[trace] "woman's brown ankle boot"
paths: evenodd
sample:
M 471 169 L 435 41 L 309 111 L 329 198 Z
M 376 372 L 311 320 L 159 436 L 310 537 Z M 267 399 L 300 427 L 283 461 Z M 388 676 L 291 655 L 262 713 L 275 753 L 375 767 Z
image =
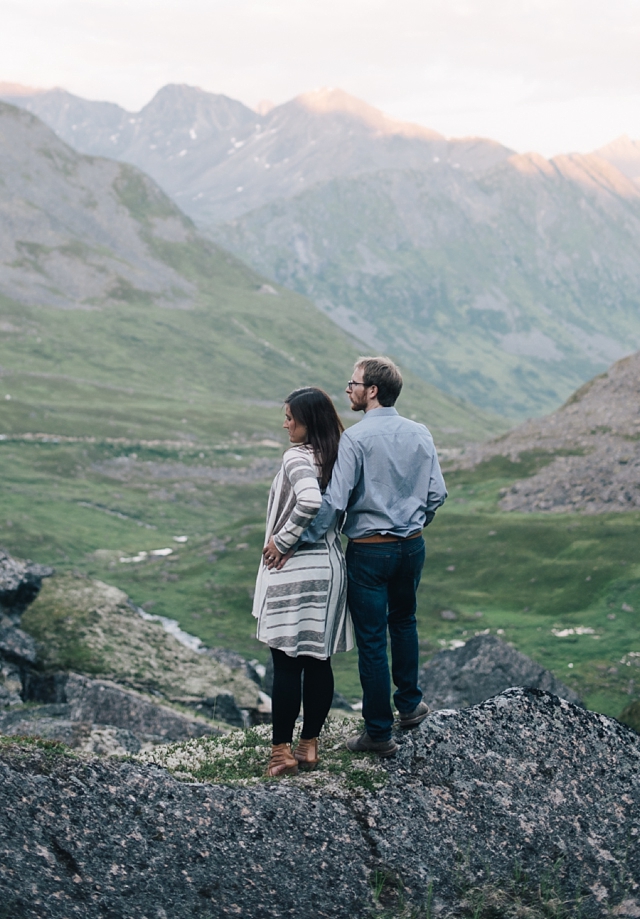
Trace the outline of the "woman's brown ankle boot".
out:
M 298 762 L 301 768 L 306 769 L 313 769 L 317 766 L 319 761 L 318 748 L 318 737 L 307 739 L 301 738 L 293 754 L 295 758 Z
M 272 751 L 266 775 L 272 777 L 287 775 L 296 775 L 298 772 L 298 762 L 292 753 L 290 743 L 281 743 L 283 744 L 272 745 Z

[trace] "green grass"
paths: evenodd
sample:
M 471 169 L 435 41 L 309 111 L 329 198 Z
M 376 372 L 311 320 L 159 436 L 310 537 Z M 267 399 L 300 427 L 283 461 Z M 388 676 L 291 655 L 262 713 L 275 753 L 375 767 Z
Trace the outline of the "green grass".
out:
M 192 479 L 135 478 L 117 481 L 100 471 L 104 462 L 136 452 L 138 463 L 204 465 L 242 468 L 257 458 L 278 460 L 279 450 L 239 438 L 213 446 L 127 446 L 105 443 L 33 443 L 16 440 L 0 441 L 0 543 L 14 553 L 54 565 L 59 570 L 77 570 L 116 585 L 150 611 L 174 618 L 209 645 L 235 648 L 248 657 L 266 661 L 266 648 L 256 641 L 250 601 L 262 543 L 268 481 L 232 486 Z M 449 498 L 426 533 L 427 559 L 419 595 L 418 617 L 423 661 L 442 648 L 487 629 L 504 637 L 573 687 L 591 708 L 615 716 L 640 696 L 638 670 L 640 646 L 640 566 L 633 548 L 637 543 L 640 514 L 615 514 L 598 516 L 502 514 L 496 506 L 500 489 L 546 460 L 538 455 L 518 464 L 493 460 L 474 471 L 448 474 Z M 359 699 L 356 652 L 334 657 L 337 688 L 350 699 Z M 149 558 L 139 563 L 121 563 L 118 559 L 165 546 L 175 550 L 168 558 Z M 456 612 L 457 621 L 442 621 L 440 614 L 444 609 Z M 577 628 L 594 630 L 560 637 L 553 633 Z M 186 544 L 176 543 L 173 536 L 189 536 Z
M 284 780 L 267 778 L 265 774 L 271 750 L 271 725 L 261 725 L 250 729 L 233 731 L 222 737 L 209 737 L 172 744 L 137 754 L 134 759 L 138 761 L 156 763 L 166 768 L 179 779 L 190 781 L 196 780 L 229 785 L 245 785 Z M 285 780 L 294 784 L 339 786 L 357 795 L 375 791 L 386 785 L 387 773 L 378 756 L 367 754 L 352 754 L 345 751 L 344 742 L 349 735 L 362 730 L 363 723 L 353 718 L 330 716 L 323 729 L 321 761 L 317 769 L 310 772 L 300 771 L 298 777 L 290 777 Z M 293 741 L 294 748 L 299 738 L 297 733 Z

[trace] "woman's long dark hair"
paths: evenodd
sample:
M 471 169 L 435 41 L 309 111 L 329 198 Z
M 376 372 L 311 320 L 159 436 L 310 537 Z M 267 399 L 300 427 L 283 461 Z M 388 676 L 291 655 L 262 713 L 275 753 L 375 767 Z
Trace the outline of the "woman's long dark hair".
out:
M 306 387 L 294 391 L 284 400 L 297 424 L 305 425 L 307 432 L 307 442 L 312 448 L 317 462 L 321 470 L 320 485 L 323 490 L 329 482 L 337 456 L 340 437 L 344 428 L 331 399 L 327 393 L 317 387 Z

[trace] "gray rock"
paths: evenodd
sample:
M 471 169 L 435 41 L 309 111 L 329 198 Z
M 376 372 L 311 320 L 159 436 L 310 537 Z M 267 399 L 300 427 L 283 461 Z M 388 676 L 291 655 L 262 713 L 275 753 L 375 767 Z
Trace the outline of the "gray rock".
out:
M 0 622 L 6 616 L 15 625 L 19 624 L 20 617 L 26 608 L 35 598 L 40 590 L 42 579 L 53 575 L 53 569 L 28 561 L 21 561 L 13 558 L 0 548 Z
M 138 737 L 130 731 L 110 725 L 98 725 L 85 721 L 74 720 L 71 704 L 51 704 L 11 710 L 0 714 L 0 733 L 10 737 L 33 737 L 60 742 L 73 749 L 105 755 L 136 753 L 141 750 L 141 743 Z
M 336 690 L 334 690 L 333 699 L 332 698 L 331 708 L 336 709 L 348 711 L 353 711 L 353 707 L 345 697 L 340 693 Z
M 27 664 L 35 664 L 37 657 L 36 644 L 33 638 L 20 629 L 14 626 L 0 627 L 0 656 L 10 661 Z
M 207 698 L 192 707 L 211 719 L 223 721 L 236 727 L 248 727 L 250 722 L 248 713 L 239 708 L 233 695 L 232 693 L 220 693 L 213 697 Z
M 433 710 L 444 709 L 460 709 L 477 704 L 511 687 L 522 686 L 543 689 L 571 702 L 581 704 L 577 694 L 558 680 L 553 674 L 493 635 L 479 635 L 466 642 L 464 647 L 439 652 L 420 669 L 419 682 L 426 701 Z
M 96 580 L 63 574 L 49 581 L 23 618 L 23 626 L 37 640 L 40 666 L 51 674 L 65 669 L 69 658 L 79 663 L 70 670 L 82 671 L 83 659 L 94 662 L 87 676 L 113 682 L 174 705 L 195 707 L 207 700 L 232 694 L 235 700 L 234 725 L 243 724 L 237 717 L 237 710 L 247 710 L 250 716 L 261 717 L 263 704 L 260 691 L 253 680 L 248 679 L 243 669 L 233 669 L 193 647 L 166 630 L 164 622 L 142 618 L 124 592 L 115 587 Z
M 0 710 L 18 705 L 22 705 L 22 699 L 21 695 L 22 689 L 21 673 L 20 668 L 16 665 L 6 661 L 0 660 Z
M 215 727 L 205 722 L 150 700 L 135 691 L 125 689 L 108 680 L 96 680 L 74 673 L 43 674 L 31 673 L 24 678 L 24 700 L 63 705 L 58 717 L 74 722 L 107 726 L 131 732 L 140 742 L 165 743 L 219 733 Z M 52 709 L 46 713 L 47 717 L 57 717 Z M 37 729 L 24 733 L 38 735 Z M 4 730 L 0 721 L 0 731 Z
M 239 654 L 239 653 L 232 650 L 220 648 L 207 648 L 204 654 L 209 657 L 217 661 L 226 665 L 231 670 L 240 670 L 246 677 L 254 682 L 259 686 L 262 686 L 262 680 L 254 665 Z
M 155 766 L 62 756 L 30 747 L 0 749 L 0 896 L 9 914 L 29 919 L 89 919 L 169 916 L 174 919 L 239 915 L 259 919 L 274 917 L 367 917 L 374 912 L 373 880 L 383 878 L 380 902 L 388 915 L 413 914 L 431 900 L 432 916 L 459 916 L 466 891 L 508 889 L 518 876 L 518 894 L 535 902 L 542 882 L 552 886 L 567 916 L 580 914 L 585 919 L 622 915 L 640 904 L 640 737 L 616 721 L 580 708 L 542 691 L 517 689 L 463 712 L 434 712 L 418 729 L 401 735 L 399 755 L 387 763 L 387 784 L 375 793 L 294 778 L 246 787 L 182 784 Z
M 558 410 L 547 416 L 533 418 L 504 435 L 487 443 L 468 446 L 453 464 L 453 468 L 470 468 L 497 456 L 505 457 L 515 464 L 535 454 L 539 457 L 540 467 L 532 472 L 523 471 L 523 478 L 501 491 L 500 507 L 505 511 L 558 513 L 577 512 L 595 514 L 638 510 L 640 506 L 640 457 L 638 401 L 640 386 L 640 351 L 615 362 L 608 370 L 583 385 Z

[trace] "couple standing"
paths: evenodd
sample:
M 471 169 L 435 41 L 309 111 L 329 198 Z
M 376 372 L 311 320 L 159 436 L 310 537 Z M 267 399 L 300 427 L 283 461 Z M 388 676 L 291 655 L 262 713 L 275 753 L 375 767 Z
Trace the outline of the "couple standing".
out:
M 345 431 L 329 395 L 311 386 L 294 392 L 285 400 L 285 426 L 293 446 L 285 452 L 282 466 L 271 487 L 267 516 L 266 543 L 256 586 L 253 613 L 258 620 L 257 637 L 270 646 L 273 659 L 273 747 L 267 775 L 296 774 L 299 765 L 312 768 L 318 763 L 318 737 L 331 706 L 334 686 L 330 659 L 332 654 L 353 648 L 352 622 L 358 648 L 365 731 L 346 742 L 350 752 L 370 751 L 388 757 L 398 749 L 391 735 L 393 722 L 386 634 L 390 635 L 394 696 L 401 728 L 415 727 L 429 713 L 418 685 L 419 652 L 416 619 L 416 594 L 426 553 L 422 533 L 447 495 L 432 438 L 425 426 L 401 417 L 394 407 L 402 387 L 401 373 L 389 358 L 359 358 L 346 389 L 353 411 L 364 411 L 364 420 Z M 290 744 L 302 700 L 304 704 L 304 721 L 300 741 L 293 753 Z M 341 528 L 349 540 L 345 562 L 340 539 Z

